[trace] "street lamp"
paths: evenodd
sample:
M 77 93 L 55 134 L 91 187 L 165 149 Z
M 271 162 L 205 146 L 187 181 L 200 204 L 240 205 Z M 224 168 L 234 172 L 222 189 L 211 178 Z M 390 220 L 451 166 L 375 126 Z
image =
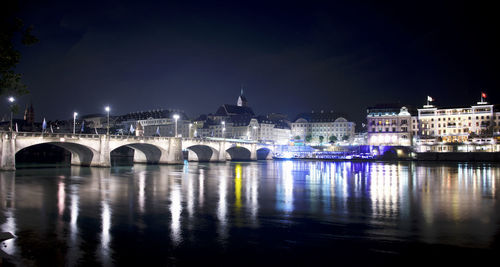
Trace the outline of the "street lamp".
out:
M 106 105 L 105 110 L 107 113 L 107 135 L 109 135 L 109 128 L 110 118 L 109 120 L 110 114 L 110 108 L 111 107 L 107 106 Z
M 75 135 L 76 130 L 75 132 L 76 126 L 76 118 L 78 114 L 77 112 L 74 112 L 73 116 L 74 118 L 74 123 L 73 127 L 74 125 L 73 130 L 73 135 Z
M 178 133 L 177 122 L 180 116 L 178 114 L 174 114 L 173 117 L 175 121 L 175 137 L 179 136 L 178 135 Z
M 223 121 L 221 122 L 222 126 L 222 137 L 225 138 L 225 129 L 226 131 L 225 125 L 225 121 Z
M 11 111 L 10 116 L 11 114 L 10 119 L 10 131 L 13 132 L 13 104 L 15 100 L 15 98 L 11 96 L 8 99 L 8 100 L 10 103 L 11 104 L 10 109 Z

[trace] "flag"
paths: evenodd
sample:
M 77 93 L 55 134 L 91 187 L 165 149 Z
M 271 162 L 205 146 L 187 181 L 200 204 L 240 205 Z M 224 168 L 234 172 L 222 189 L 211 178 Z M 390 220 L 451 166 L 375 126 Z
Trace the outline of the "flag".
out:
M 481 92 L 481 97 L 483 98 L 487 98 L 487 94 L 483 92 Z
M 84 125 L 85 121 L 82 121 L 81 130 L 81 132 L 84 132 Z
M 132 124 L 130 126 L 129 132 L 133 134 L 135 131 L 135 130 Z
M 427 101 L 432 102 L 435 100 L 430 96 L 427 96 Z
M 159 126 L 157 126 L 156 133 L 159 137 L 160 135 L 160 131 Z
M 18 124 L 16 122 L 15 126 L 16 128 L 16 132 L 18 132 Z
M 47 124 L 45 118 L 44 119 L 42 125 L 42 131 L 45 131 L 47 126 Z

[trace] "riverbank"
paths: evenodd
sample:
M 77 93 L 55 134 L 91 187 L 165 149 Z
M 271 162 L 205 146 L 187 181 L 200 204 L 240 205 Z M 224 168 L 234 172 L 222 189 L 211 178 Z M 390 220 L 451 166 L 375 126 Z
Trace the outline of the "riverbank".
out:
M 444 152 L 446 153 L 438 152 L 427 152 L 423 153 L 416 153 L 416 157 L 411 157 L 407 156 L 403 157 L 393 156 L 387 156 L 385 155 L 377 157 L 367 158 L 337 158 L 315 157 L 304 157 L 282 158 L 273 158 L 276 160 L 304 160 L 327 161 L 336 161 L 343 162 L 347 161 L 352 162 L 362 162 L 385 161 L 445 161 L 468 162 L 500 162 L 500 152 Z

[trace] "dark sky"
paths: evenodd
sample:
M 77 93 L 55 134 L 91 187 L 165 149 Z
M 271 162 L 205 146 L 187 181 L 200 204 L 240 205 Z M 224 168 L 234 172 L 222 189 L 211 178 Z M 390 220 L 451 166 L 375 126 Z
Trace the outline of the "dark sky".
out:
M 469 105 L 477 100 L 482 89 L 488 93 L 490 101 L 499 102 L 499 63 L 498 19 L 493 6 L 467 5 L 463 2 L 388 1 L 366 2 L 264 1 L 195 2 L 181 1 L 65 1 L 24 1 L 20 17 L 35 27 L 34 34 L 41 40 L 37 45 L 22 49 L 23 55 L 17 70 L 23 73 L 31 94 L 20 99 L 22 106 L 32 99 L 38 119 L 71 118 L 74 110 L 82 114 L 103 112 L 104 105 L 109 104 L 113 114 L 160 108 L 179 108 L 193 117 L 202 113 L 214 112 L 221 103 L 235 103 L 242 83 L 250 104 L 257 113 L 282 112 L 293 118 L 297 113 L 323 109 L 348 113 L 350 119 L 360 122 L 365 118 L 366 107 L 374 104 L 398 102 L 421 107 L 428 95 L 434 96 L 437 105 Z

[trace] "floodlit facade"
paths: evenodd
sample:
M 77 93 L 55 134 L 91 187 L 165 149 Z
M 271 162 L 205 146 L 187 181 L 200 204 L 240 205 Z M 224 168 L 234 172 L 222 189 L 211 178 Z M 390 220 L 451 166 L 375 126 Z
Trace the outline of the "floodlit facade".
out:
M 355 123 L 349 121 L 342 115 L 337 113 L 320 111 L 319 113 L 315 112 L 299 114 L 295 120 L 291 124 L 291 134 L 293 139 L 305 140 L 309 135 L 311 138 L 311 142 L 320 142 L 323 136 L 323 143 L 329 142 L 331 136 L 335 136 L 338 141 L 344 140 L 349 142 L 353 140 L 355 135 Z
M 369 145 L 380 146 L 380 145 L 399 146 L 412 146 L 412 116 L 408 108 L 400 105 L 376 105 L 378 106 L 371 107 L 367 109 L 367 140 Z
M 185 113 L 179 110 L 169 110 L 159 109 L 157 110 L 134 112 L 118 117 L 121 134 L 134 134 L 139 125 L 141 125 L 144 136 L 165 136 L 163 137 L 175 136 L 175 119 L 173 118 L 174 114 L 180 115 L 177 121 L 177 132 L 178 136 L 187 137 L 192 136 L 192 131 L 189 130 L 193 127 L 188 126 L 191 124 Z
M 418 132 L 420 137 L 437 137 L 444 142 L 467 142 L 470 135 L 493 135 L 496 127 L 498 132 L 499 117 L 500 113 L 494 111 L 494 105 L 480 102 L 476 105 L 469 107 L 439 108 L 430 105 L 418 110 Z
M 482 101 L 469 107 L 457 107 L 439 108 L 432 105 L 426 105 L 422 108 L 418 110 L 418 120 L 416 150 L 420 152 L 434 151 L 437 152 L 460 152 L 483 151 L 491 152 L 496 151 L 500 151 L 498 146 L 500 134 L 500 113 L 498 110 L 498 106 Z
M 500 151 L 500 114 L 498 106 L 483 101 L 468 107 L 452 107 L 440 108 L 428 103 L 414 112 L 405 107 L 397 105 L 378 105 L 374 107 L 368 108 L 367 121 L 367 140 L 369 145 L 378 146 L 382 145 L 393 146 L 413 146 L 416 152 L 462 152 L 483 151 L 487 152 Z

